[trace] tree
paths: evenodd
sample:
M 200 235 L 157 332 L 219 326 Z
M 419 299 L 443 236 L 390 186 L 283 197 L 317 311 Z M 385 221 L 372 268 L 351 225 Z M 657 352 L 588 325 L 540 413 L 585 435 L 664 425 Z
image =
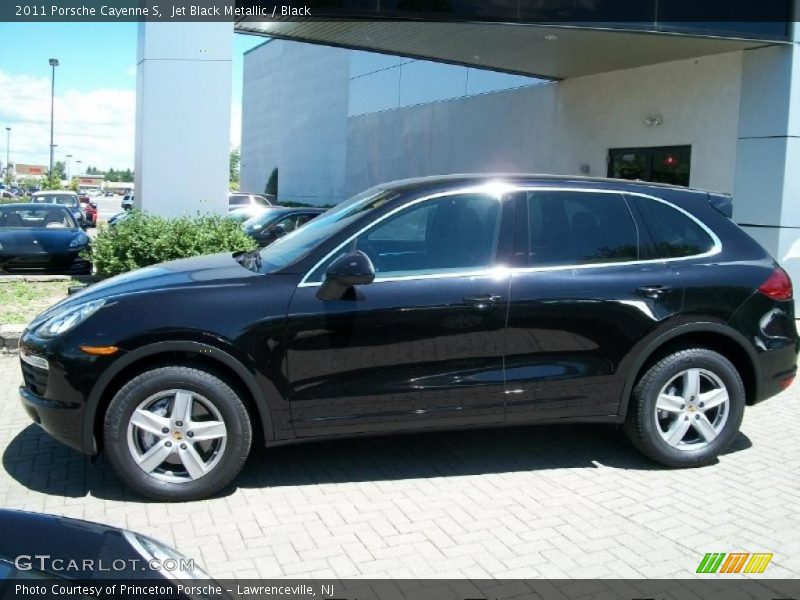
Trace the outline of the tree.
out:
M 61 178 L 55 166 L 51 174 L 49 170 L 45 172 L 40 181 L 41 189 L 46 190 L 56 190 L 61 188 Z
M 229 158 L 229 183 L 231 184 L 231 188 L 237 188 L 240 181 L 240 163 L 241 159 L 240 148 L 236 147 L 230 151 Z
M 76 176 L 74 179 L 73 177 L 68 187 L 71 191 L 78 192 L 79 188 L 78 178 Z
M 115 182 L 119 181 L 119 176 L 117 172 L 112 168 L 109 168 L 106 172 L 104 179 L 106 181 Z
M 53 176 L 59 183 L 66 178 L 66 167 L 64 161 L 56 161 L 53 167 Z
M 133 182 L 134 178 L 133 172 L 129 168 L 124 171 L 120 171 L 119 174 L 120 179 L 119 180 L 123 182 Z
M 99 170 L 96 167 L 92 166 L 88 166 L 86 170 L 86 174 L 89 175 L 96 175 L 101 174 Z
M 266 184 L 265 189 L 265 193 L 274 196 L 276 199 L 278 196 L 278 169 L 276 166 L 272 171 Z
M 30 176 L 26 176 L 19 179 L 19 184 L 24 190 L 28 190 L 34 187 L 38 187 L 40 185 L 40 181 L 34 177 Z

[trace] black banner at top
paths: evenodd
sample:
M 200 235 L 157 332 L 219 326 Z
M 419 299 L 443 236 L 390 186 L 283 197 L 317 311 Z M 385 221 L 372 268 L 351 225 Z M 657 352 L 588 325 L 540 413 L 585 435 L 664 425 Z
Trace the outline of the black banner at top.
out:
M 249 19 L 264 21 L 281 20 L 411 20 L 526 23 L 576 25 L 603 24 L 631 24 L 643 29 L 662 29 L 670 24 L 728 25 L 714 28 L 735 31 L 760 31 L 769 36 L 787 36 L 788 24 L 798 17 L 794 13 L 794 0 L 708 0 L 3 0 L 0 4 L 0 21 L 234 21 Z

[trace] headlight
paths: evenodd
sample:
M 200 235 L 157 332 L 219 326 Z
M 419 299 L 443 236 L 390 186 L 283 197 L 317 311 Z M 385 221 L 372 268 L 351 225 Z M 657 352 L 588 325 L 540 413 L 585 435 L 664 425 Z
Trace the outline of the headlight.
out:
M 46 321 L 38 328 L 37 333 L 40 337 L 51 338 L 60 335 L 72 329 L 87 319 L 104 305 L 105 300 L 99 299 L 79 305 L 58 313 Z
M 159 570 L 165 577 L 177 579 L 211 579 L 209 575 L 192 560 L 166 545 L 151 538 L 129 531 L 123 531 L 124 537 L 146 561 L 148 568 Z
M 71 241 L 69 245 L 70 248 L 74 248 L 86 245 L 89 241 L 89 237 L 84 233 L 80 233 L 74 237 Z

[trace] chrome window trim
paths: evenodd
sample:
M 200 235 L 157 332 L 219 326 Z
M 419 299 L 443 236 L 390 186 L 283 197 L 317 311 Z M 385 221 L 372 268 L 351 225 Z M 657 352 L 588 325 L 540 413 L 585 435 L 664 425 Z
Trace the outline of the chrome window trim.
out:
M 692 214 L 677 205 L 651 194 L 612 189 L 553 186 L 517 186 L 500 181 L 433 194 L 407 202 L 365 226 L 349 237 L 315 264 L 302 279 L 298 287 L 319 287 L 323 282 L 308 282 L 308 278 L 327 260 L 358 236 L 387 218 L 406 208 L 426 201 L 449 196 L 474 193 L 482 193 L 495 196 L 499 199 L 508 194 L 517 192 L 554 191 L 612 194 L 623 196 L 637 196 L 662 203 L 679 212 L 694 222 L 711 237 L 714 245 L 707 252 L 682 257 L 649 259 L 591 264 L 579 264 L 536 267 L 506 267 L 498 265 L 483 269 L 435 274 L 376 277 L 372 283 L 414 280 L 437 279 L 446 279 L 458 277 L 466 277 L 497 276 L 501 274 L 518 274 L 583 269 L 591 269 L 648 264 L 669 264 L 674 262 L 711 257 L 722 252 L 722 243 L 718 236 L 707 226 Z M 631 213 L 635 226 L 636 220 Z M 637 239 L 639 234 L 637 225 Z

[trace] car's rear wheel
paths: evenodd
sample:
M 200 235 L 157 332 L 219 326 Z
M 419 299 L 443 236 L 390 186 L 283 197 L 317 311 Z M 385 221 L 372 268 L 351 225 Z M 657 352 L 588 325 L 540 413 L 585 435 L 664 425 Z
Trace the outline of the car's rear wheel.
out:
M 671 467 L 691 467 L 709 464 L 728 448 L 738 433 L 745 405 L 745 392 L 741 377 L 732 363 L 719 353 L 703 348 L 691 348 L 668 355 L 650 367 L 640 379 L 634 389 L 625 425 L 626 433 L 637 448 L 655 461 Z
M 184 366 L 170 366 L 142 373 L 125 384 L 114 397 L 106 413 L 104 432 L 104 454 L 125 484 L 143 495 L 157 500 L 184 501 L 206 497 L 219 491 L 232 481 L 241 469 L 249 452 L 252 436 L 251 424 L 246 407 L 230 385 L 212 373 Z

